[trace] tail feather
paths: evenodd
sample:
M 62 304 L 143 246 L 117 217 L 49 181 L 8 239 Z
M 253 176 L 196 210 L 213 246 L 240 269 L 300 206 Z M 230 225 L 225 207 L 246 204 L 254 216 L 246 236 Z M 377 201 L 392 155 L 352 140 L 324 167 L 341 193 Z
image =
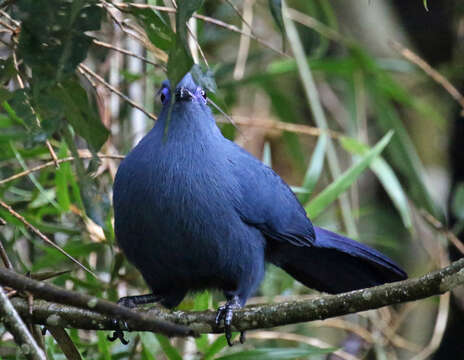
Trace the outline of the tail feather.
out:
M 297 247 L 289 243 L 273 243 L 269 252 L 269 261 L 282 268 L 296 279 L 311 288 L 330 293 L 339 293 L 406 279 L 407 275 L 402 269 L 389 258 L 377 251 L 367 246 L 324 229 L 315 227 L 316 242 L 310 247 Z

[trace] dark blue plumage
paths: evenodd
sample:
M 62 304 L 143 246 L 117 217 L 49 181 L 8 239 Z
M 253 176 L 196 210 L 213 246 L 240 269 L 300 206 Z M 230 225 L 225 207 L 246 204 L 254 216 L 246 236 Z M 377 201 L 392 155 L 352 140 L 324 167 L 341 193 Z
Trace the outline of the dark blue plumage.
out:
M 255 291 L 263 277 L 265 262 L 269 261 L 281 267 L 305 285 L 323 291 L 336 293 L 404 279 L 407 275 L 395 263 L 380 253 L 364 245 L 312 225 L 304 210 L 290 189 L 276 173 L 238 146 L 222 136 L 206 103 L 203 90 L 195 84 L 189 73 L 177 86 L 168 129 L 165 133 L 171 95 L 168 83 L 164 83 L 160 93 L 164 105 L 158 120 L 153 128 L 128 155 L 119 167 L 114 185 L 115 230 L 118 243 L 128 258 L 140 271 L 153 292 L 152 296 L 137 299 L 131 298 L 123 299 L 122 303 L 129 306 L 156 299 L 169 308 L 179 304 L 187 292 L 214 287 L 223 291 L 228 301 L 218 313 L 218 321 L 224 319 L 227 333 L 230 329 L 232 310 L 243 306 L 250 295 Z

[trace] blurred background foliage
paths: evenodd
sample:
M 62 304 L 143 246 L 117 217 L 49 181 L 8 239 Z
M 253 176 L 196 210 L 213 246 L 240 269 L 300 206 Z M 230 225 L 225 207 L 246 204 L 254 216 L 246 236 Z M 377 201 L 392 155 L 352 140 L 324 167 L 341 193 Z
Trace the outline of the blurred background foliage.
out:
M 460 0 L 427 1 L 288 0 L 286 7 L 280 0 L 260 0 L 115 2 L 100 0 L 8 0 L 0 2 L 0 225 L 0 241 L 13 268 L 20 273 L 47 274 L 53 284 L 115 301 L 122 296 L 149 292 L 142 278 L 117 249 L 112 228 L 111 187 L 120 160 L 152 126 L 161 105 L 156 93 L 165 77 L 176 83 L 195 62 L 197 77 L 206 87 L 223 134 L 272 166 L 294 189 L 314 223 L 348 235 L 388 254 L 415 276 L 441 266 L 461 255 L 449 239 L 460 245 L 457 238 L 464 228 L 464 157 L 461 142 L 464 136 L 463 99 L 458 90 L 464 88 L 464 5 Z M 464 292 L 456 290 L 452 295 L 330 320 L 250 332 L 246 344 L 227 349 L 224 336 L 204 335 L 197 339 L 172 339 L 149 333 L 131 333 L 129 346 L 108 342 L 105 333 L 70 329 L 68 333 L 83 359 L 422 359 L 464 359 L 461 337 L 464 330 Z M 248 303 L 279 301 L 317 295 L 271 265 L 259 292 Z M 179 307 L 187 311 L 215 308 L 222 295 L 208 292 L 189 296 Z M 95 273 L 95 277 L 35 235 L 7 208 L 7 204 L 68 254 Z M 11 335 L 0 325 L 0 358 L 15 359 L 18 354 Z M 58 340 L 47 334 L 43 342 L 49 359 L 65 359 Z

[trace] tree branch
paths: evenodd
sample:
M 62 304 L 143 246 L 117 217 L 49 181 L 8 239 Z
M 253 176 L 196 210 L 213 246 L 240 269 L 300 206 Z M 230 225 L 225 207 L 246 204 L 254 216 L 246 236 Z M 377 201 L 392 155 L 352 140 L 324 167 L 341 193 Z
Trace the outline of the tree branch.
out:
M 108 321 L 112 321 L 115 319 L 127 320 L 127 324 L 130 326 L 134 323 L 151 329 L 150 331 L 163 333 L 168 336 L 194 336 L 195 334 L 192 330 L 184 326 L 172 324 L 162 320 L 150 319 L 145 314 L 131 310 L 108 301 L 84 294 L 72 291 L 65 290 L 56 286 L 32 279 L 4 268 L 0 268 L 0 285 L 7 286 L 21 292 L 27 291 L 36 297 L 56 303 L 68 305 L 89 310 L 93 310 L 108 317 Z M 49 325 L 57 326 L 61 325 L 59 321 L 55 321 Z M 51 318 L 47 318 L 49 322 Z
M 378 308 L 398 303 L 417 300 L 444 293 L 464 284 L 464 257 L 448 266 L 436 271 L 431 272 L 421 277 L 361 290 L 354 291 L 337 295 L 324 295 L 314 299 L 281 303 L 249 306 L 235 313 L 233 323 L 235 330 L 247 330 L 272 327 L 324 319 Z M 16 298 L 11 301 L 20 314 L 32 322 L 41 324 L 93 330 L 111 330 L 115 329 L 112 317 L 99 312 L 98 307 L 81 309 L 69 305 L 78 305 L 74 302 L 64 305 L 43 301 L 34 301 L 32 315 L 28 311 L 28 304 L 24 299 Z M 129 328 L 133 331 L 156 331 L 148 319 L 152 321 L 174 323 L 191 329 L 196 333 L 219 333 L 223 331 L 222 326 L 215 326 L 215 311 L 192 312 L 178 311 L 170 311 L 154 306 L 147 310 L 143 309 L 135 310 L 139 315 L 143 314 L 145 321 L 141 323 L 133 317 L 127 321 Z M 8 277 L 13 273 L 4 269 L 0 269 L 0 283 L 10 286 L 19 280 L 15 288 L 22 290 L 26 289 L 31 292 L 31 288 L 22 284 L 22 276 L 17 276 L 13 282 Z M 58 302 L 54 295 L 46 295 L 48 285 L 41 282 L 43 292 L 39 293 L 35 292 L 35 296 Z M 83 295 L 54 287 L 57 292 L 65 294 L 69 293 L 74 297 Z M 178 334 L 171 334 L 184 336 L 193 334 Z M 26 278 L 30 283 L 36 281 Z M 65 299 L 60 294 L 60 300 Z

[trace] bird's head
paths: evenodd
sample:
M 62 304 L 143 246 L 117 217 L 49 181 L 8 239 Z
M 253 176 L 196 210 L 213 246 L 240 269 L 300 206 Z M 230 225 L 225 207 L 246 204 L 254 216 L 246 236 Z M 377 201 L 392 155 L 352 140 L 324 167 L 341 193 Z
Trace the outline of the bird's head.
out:
M 195 82 L 191 74 L 187 73 L 173 91 L 168 80 L 163 81 L 161 88 L 158 92 L 163 107 L 158 119 L 156 128 L 163 128 L 163 132 L 173 132 L 173 136 L 183 136 L 183 132 L 209 133 L 211 129 L 216 127 L 214 118 L 208 104 L 205 90 Z
M 168 106 L 171 101 L 171 97 L 174 96 L 174 103 L 179 104 L 183 102 L 194 102 L 198 103 L 202 105 L 206 105 L 207 101 L 206 93 L 203 88 L 202 88 L 195 83 L 191 74 L 187 73 L 181 81 L 177 85 L 174 91 L 174 95 L 172 92 L 169 80 L 163 81 L 162 86 L 158 93 L 160 97 L 160 100 L 163 106 Z

